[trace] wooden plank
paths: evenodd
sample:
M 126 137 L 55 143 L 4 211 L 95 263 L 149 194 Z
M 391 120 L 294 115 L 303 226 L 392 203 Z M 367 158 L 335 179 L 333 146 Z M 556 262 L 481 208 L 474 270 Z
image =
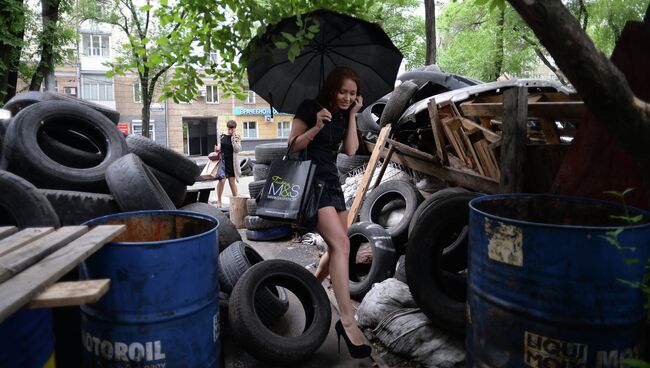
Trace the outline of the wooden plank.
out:
M 491 143 L 495 142 L 501 139 L 501 136 L 489 129 L 482 126 L 467 118 L 461 117 L 461 121 L 466 130 L 478 129 L 482 131 L 485 138 Z
M 44 290 L 50 285 L 75 267 L 81 262 L 125 230 L 126 225 L 100 225 L 48 256 L 44 259 L 0 285 L 0 323 L 27 303 L 31 298 Z
M 522 192 L 524 183 L 523 172 L 525 160 L 526 146 L 527 118 L 528 114 L 527 107 L 527 88 L 523 87 L 515 87 L 504 91 L 504 104 L 503 131 L 501 149 L 501 165 L 500 188 L 500 193 L 515 193 Z
M 18 228 L 14 226 L 3 226 L 5 227 L 0 227 L 0 239 L 2 239 L 15 233 L 18 231 Z
M 373 189 L 377 187 L 380 184 L 384 174 L 387 168 L 391 158 L 395 150 L 395 146 L 391 145 L 388 152 L 385 156 L 380 170 L 378 174 L 374 184 Z M 388 140 L 389 142 L 392 140 Z
M 430 154 L 426 152 L 420 151 L 412 147 L 407 145 L 400 142 L 395 141 L 391 139 L 388 139 L 387 142 L 398 151 L 406 154 L 410 155 L 429 161 L 436 161 L 435 156 Z
M 348 225 L 352 224 L 357 215 L 369 184 L 373 174 L 382 149 L 383 149 L 391 129 L 391 124 L 386 124 L 381 130 L 374 149 L 373 150 L 365 172 L 361 182 L 358 187 L 352 206 L 348 215 Z
M 0 283 L 5 281 L 47 256 L 88 231 L 88 227 L 84 226 L 70 226 L 61 228 L 22 247 L 17 249 L 12 252 L 0 257 Z
M 543 131 L 545 139 L 547 144 L 559 144 L 561 143 L 559 134 L 558 133 L 556 125 L 554 120 L 544 118 L 540 118 L 539 121 Z
M 447 153 L 445 147 L 445 142 L 443 130 L 435 99 L 432 99 L 428 105 L 429 116 L 435 143 L 436 147 L 436 154 L 442 165 L 448 165 L 448 160 Z
M 48 234 L 53 231 L 54 231 L 54 227 L 40 227 L 36 228 L 28 228 L 20 231 L 0 241 L 0 257 L 19 248 L 28 243 Z
M 442 121 L 443 129 L 447 138 L 450 142 L 457 156 L 464 162 L 469 165 L 472 165 L 466 154 L 464 148 L 462 141 L 456 130 L 461 128 L 460 120 L 456 118 L 446 119 Z
M 528 105 L 528 117 L 547 118 L 557 120 L 576 120 L 580 119 L 584 116 L 586 109 L 582 101 L 569 101 L 567 102 L 533 102 Z M 499 117 L 504 116 L 504 104 L 500 103 L 479 103 L 469 104 L 465 102 L 460 105 L 463 116 L 470 116 Z
M 90 280 L 67 282 L 63 282 L 55 283 L 46 290 L 35 297 L 28 303 L 27 308 L 46 308 L 70 306 L 74 306 L 84 304 L 97 302 L 109 289 L 110 279 L 100 279 L 96 280 Z
M 469 153 L 469 155 L 472 160 L 475 167 L 478 171 L 480 175 L 487 176 L 486 172 L 481 164 L 477 154 L 475 151 L 472 143 L 462 129 L 457 130 L 462 137 L 464 145 L 466 149 Z

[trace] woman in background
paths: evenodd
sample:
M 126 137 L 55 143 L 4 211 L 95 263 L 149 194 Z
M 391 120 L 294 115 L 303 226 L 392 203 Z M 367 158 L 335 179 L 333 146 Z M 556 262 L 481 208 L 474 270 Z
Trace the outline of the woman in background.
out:
M 238 154 L 241 150 L 241 140 L 240 136 L 236 134 L 237 123 L 233 120 L 229 120 L 227 123 L 227 132 L 220 135 L 218 143 L 215 147 L 215 152 L 222 152 L 222 160 L 221 165 L 224 165 L 225 169 L 225 178 L 217 181 L 217 207 L 222 207 L 222 196 L 226 179 L 228 182 L 233 196 L 238 196 L 237 185 L 237 181 L 241 174 L 237 152 Z

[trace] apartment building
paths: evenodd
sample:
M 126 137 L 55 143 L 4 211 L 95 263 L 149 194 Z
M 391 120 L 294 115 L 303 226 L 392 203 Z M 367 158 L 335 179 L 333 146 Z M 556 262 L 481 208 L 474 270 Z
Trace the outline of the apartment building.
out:
M 225 97 L 214 80 L 205 80 L 205 85 L 200 88 L 198 96 L 192 101 L 185 103 L 176 103 L 172 100 L 159 101 L 159 94 L 154 95 L 154 101 L 150 107 L 150 135 L 152 139 L 177 151 L 189 155 L 206 155 L 212 151 L 219 134 L 226 131 L 226 121 L 231 120 L 238 122 L 238 132 L 242 137 L 243 150 L 252 150 L 256 144 L 286 140 L 290 132 L 292 115 L 271 112 L 269 104 L 252 91 L 246 91 L 246 100 L 240 100 L 233 96 Z M 84 22 L 80 28 L 80 43 L 78 47 L 79 58 L 77 64 L 58 67 L 55 72 L 57 91 L 76 96 L 120 111 L 121 117 L 118 127 L 124 132 L 142 134 L 142 98 L 137 74 L 133 73 L 122 76 L 107 77 L 106 73 L 110 68 L 104 64 L 113 59 L 122 39 L 109 25 Z

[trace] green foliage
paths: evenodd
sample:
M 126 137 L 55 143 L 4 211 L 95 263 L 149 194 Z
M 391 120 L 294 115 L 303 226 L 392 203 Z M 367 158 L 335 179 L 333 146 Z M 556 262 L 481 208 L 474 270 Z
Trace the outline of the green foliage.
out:
M 628 359 L 623 359 L 622 363 L 630 367 L 635 368 L 650 368 L 650 363 L 641 360 L 635 359 Z
M 449 3 L 438 18 L 440 41 L 438 56 L 438 63 L 442 70 L 456 73 L 487 81 L 495 80 L 499 75 L 505 72 L 515 76 L 527 76 L 535 67 L 537 63 L 534 50 L 525 39 L 534 37 L 518 14 L 508 5 L 504 5 L 504 20 L 503 45 L 497 44 L 498 29 L 498 23 L 501 12 L 499 6 L 495 6 L 493 11 L 479 2 L 469 1 Z M 503 56 L 501 69 L 497 69 L 500 55 Z
M 586 5 L 589 16 L 587 28 L 587 32 L 593 40 L 597 47 L 607 55 L 611 55 L 617 39 L 618 39 L 627 21 L 632 20 L 638 21 L 643 19 L 645 12 L 648 7 L 650 0 L 585 0 Z

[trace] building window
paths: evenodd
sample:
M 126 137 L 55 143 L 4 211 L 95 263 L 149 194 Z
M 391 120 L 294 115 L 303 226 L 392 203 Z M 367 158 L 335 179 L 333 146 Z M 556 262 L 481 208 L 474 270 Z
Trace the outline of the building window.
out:
M 289 121 L 279 121 L 278 124 L 277 134 L 278 138 L 288 138 L 290 133 L 291 127 L 291 122 Z
M 216 85 L 206 85 L 206 102 L 209 103 L 219 103 L 218 88 Z
M 247 104 L 254 104 L 255 102 L 255 92 L 250 90 L 244 92 L 247 94 L 245 102 Z
M 63 89 L 63 93 L 68 95 L 77 96 L 77 88 L 75 87 L 64 87 Z
M 142 95 L 141 84 L 139 83 L 134 83 L 133 86 L 133 99 L 134 103 L 142 103 Z
M 83 79 L 82 90 L 83 94 L 82 97 L 87 100 L 104 101 L 114 101 L 113 88 L 113 83 L 112 79 L 103 75 L 86 75 Z
M 104 35 L 82 34 L 83 54 L 85 56 L 109 57 L 109 35 Z
M 142 121 L 140 120 L 132 120 L 132 133 L 135 134 L 142 135 Z M 150 120 L 149 124 L 149 128 L 150 138 L 155 141 L 155 122 L 154 120 Z
M 243 138 L 246 138 L 253 139 L 257 138 L 257 122 L 253 121 L 244 121 L 243 124 Z
M 208 55 L 208 61 L 209 63 L 218 64 L 219 62 L 219 53 L 217 52 L 210 52 Z

